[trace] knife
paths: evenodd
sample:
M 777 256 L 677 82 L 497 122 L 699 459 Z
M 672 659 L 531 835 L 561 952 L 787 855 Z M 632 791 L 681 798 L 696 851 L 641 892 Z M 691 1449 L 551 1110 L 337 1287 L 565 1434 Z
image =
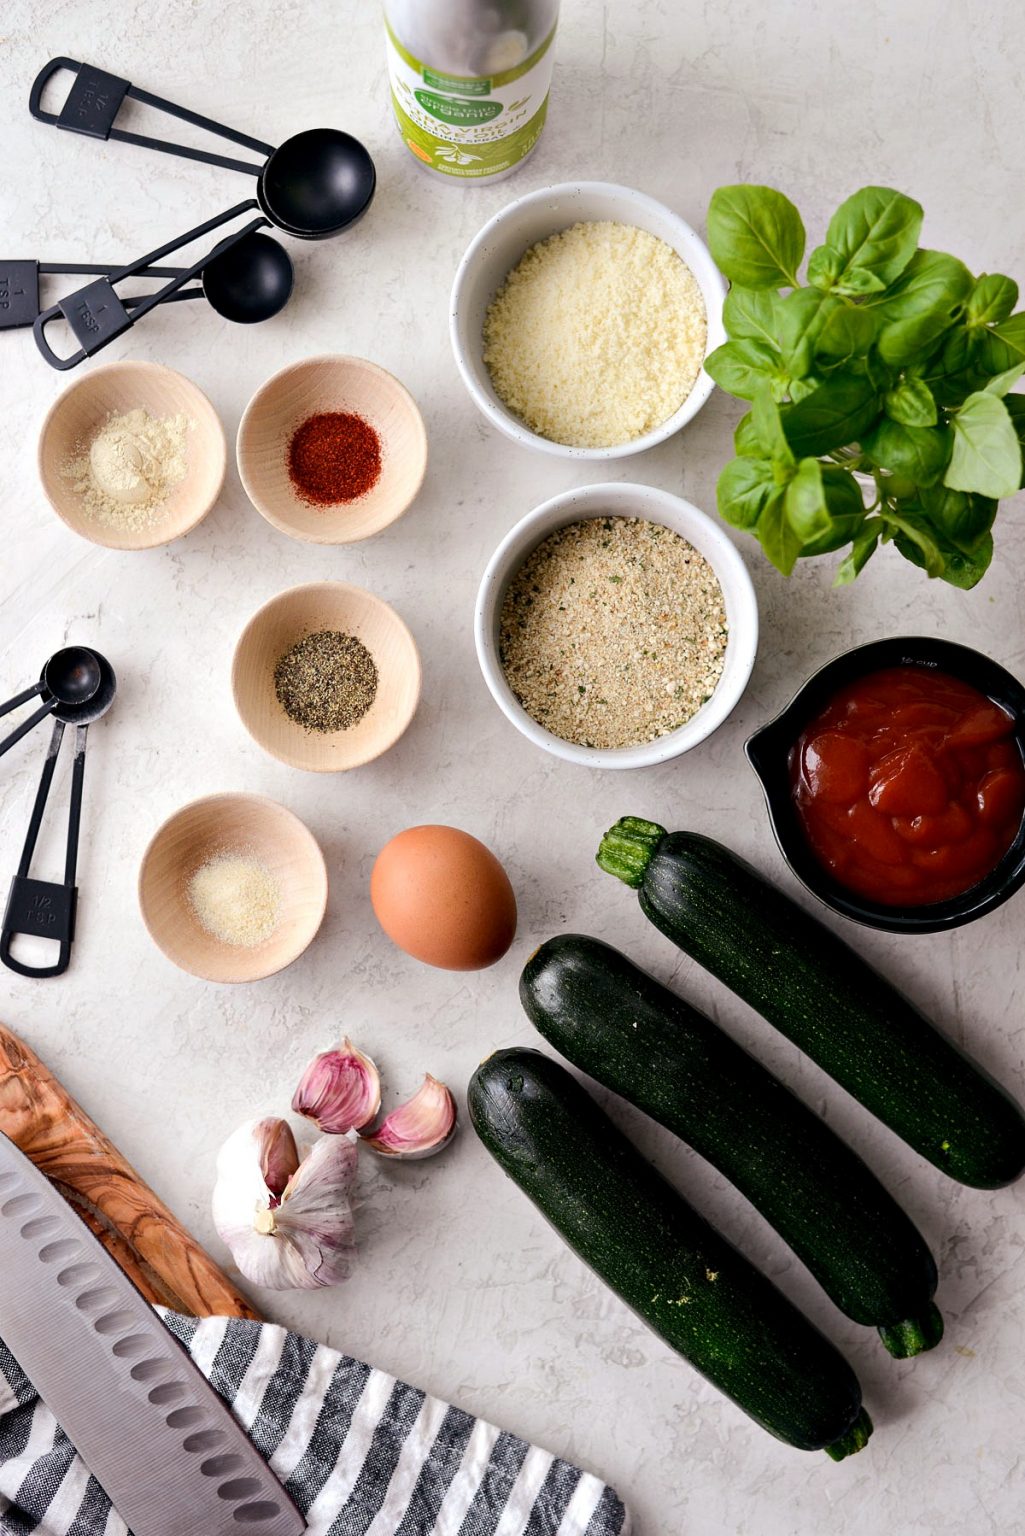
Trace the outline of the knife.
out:
M 306 1522 L 223 1402 L 113 1259 L 42 1174 L 4 1134 L 0 1132 L 0 1335 L 135 1536 L 302 1536 Z

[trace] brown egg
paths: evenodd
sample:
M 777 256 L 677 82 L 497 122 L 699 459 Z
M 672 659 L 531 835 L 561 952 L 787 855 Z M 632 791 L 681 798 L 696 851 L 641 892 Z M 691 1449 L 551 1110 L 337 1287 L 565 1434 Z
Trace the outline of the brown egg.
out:
M 486 846 L 466 832 L 439 824 L 413 827 L 395 836 L 379 853 L 371 875 L 371 903 L 382 929 L 401 950 L 430 965 L 449 970 L 477 970 L 492 965 L 508 951 L 515 933 L 517 912 L 514 892 L 502 865 Z

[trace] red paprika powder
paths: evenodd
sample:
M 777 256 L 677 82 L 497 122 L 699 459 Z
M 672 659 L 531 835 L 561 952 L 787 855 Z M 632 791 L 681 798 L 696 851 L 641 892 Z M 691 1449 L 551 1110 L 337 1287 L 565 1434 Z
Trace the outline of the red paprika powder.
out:
M 294 432 L 288 445 L 287 460 L 289 475 L 297 495 L 308 504 L 326 506 L 355 501 L 371 490 L 379 478 L 381 470 L 381 447 L 378 435 L 372 426 L 358 414 L 347 412 L 327 412 L 311 415 Z

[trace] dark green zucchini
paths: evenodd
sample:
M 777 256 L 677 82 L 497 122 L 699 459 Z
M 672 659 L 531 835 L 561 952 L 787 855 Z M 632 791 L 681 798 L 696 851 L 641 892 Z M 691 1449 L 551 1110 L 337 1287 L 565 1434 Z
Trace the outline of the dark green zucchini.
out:
M 755 1268 L 684 1201 L 628 1141 L 566 1069 L 538 1051 L 511 1048 L 492 1055 L 476 1071 L 467 1090 L 470 1119 L 483 1144 L 581 1258 L 670 1345 L 769 1432 L 801 1450 L 825 1449 L 836 1460 L 862 1448 L 871 1432 L 856 1375 L 834 1346 Z
M 1025 1170 L 1025 1117 L 1017 1104 L 849 946 L 727 848 L 699 834 L 667 831 L 656 824 L 627 816 L 604 836 L 597 858 L 601 867 L 637 890 L 642 911 L 657 928 L 758 1011 L 913 1148 L 958 1182 L 981 1188 L 998 1188 L 1015 1181 Z
M 786 1240 L 838 1306 L 855 1321 L 878 1329 L 886 1347 L 899 1359 L 932 1347 L 942 1338 L 943 1322 L 932 1300 L 938 1282 L 935 1262 L 919 1232 L 861 1159 L 811 1110 L 709 1019 L 672 994 L 611 946 L 586 936 L 567 934 L 548 940 L 527 962 L 519 985 L 522 1006 L 542 1036 L 575 1065 L 652 1116 L 724 1173 Z

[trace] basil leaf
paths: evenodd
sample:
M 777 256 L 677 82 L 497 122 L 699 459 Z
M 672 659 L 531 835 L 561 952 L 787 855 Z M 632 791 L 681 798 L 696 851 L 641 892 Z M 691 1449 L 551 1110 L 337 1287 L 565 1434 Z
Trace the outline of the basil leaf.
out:
M 972 275 L 964 264 L 952 256 L 929 250 L 916 252 L 898 279 L 875 301 L 868 300 L 881 326 L 878 344 L 880 354 L 887 362 L 899 366 L 931 352 L 941 338 L 961 317 L 973 286 Z
M 915 370 L 927 385 L 939 405 L 949 408 L 959 406 L 969 394 L 981 388 L 987 380 L 990 370 L 984 371 L 979 363 L 988 332 L 969 329 L 959 323 L 947 336 L 940 350 Z
M 972 493 L 967 493 L 942 486 L 921 489 L 918 500 L 922 510 L 933 526 L 952 547 L 966 554 L 972 554 L 991 532 L 998 507 L 997 501 Z
M 992 535 L 988 533 L 973 552 L 964 552 L 952 547 L 948 549 L 940 544 L 946 560 L 942 578 L 948 583 L 963 590 L 970 590 L 980 581 L 991 563 L 994 547 Z
M 705 370 L 714 381 L 730 393 L 742 399 L 752 399 L 759 384 L 769 377 L 780 374 L 779 355 L 760 342 L 748 339 L 728 341 L 715 349 L 705 361 Z
M 742 184 L 717 188 L 709 204 L 707 226 L 709 247 L 714 261 L 730 282 L 756 289 L 798 286 L 797 271 L 804 252 L 805 230 L 797 209 L 784 195 L 769 187 Z
M 827 229 L 826 244 L 841 256 L 843 263 L 832 284 L 834 291 L 862 294 L 893 283 L 910 261 L 916 249 L 924 212 L 918 203 L 893 189 L 870 186 L 862 189 L 846 200 L 834 214 Z
M 1004 405 L 1011 420 L 1023 452 L 1023 462 L 1025 462 L 1025 395 L 1010 395 L 1004 398 Z M 1023 474 L 1023 484 L 1025 484 L 1025 474 Z
M 862 266 L 847 267 L 834 285 L 834 292 L 854 297 L 862 297 L 883 292 L 887 286 L 886 281 L 870 269 Z
M 751 413 L 753 428 L 766 455 L 774 464 L 788 469 L 794 467 L 795 459 L 782 425 L 781 411 L 767 389 L 763 387 L 755 396 Z
M 831 306 L 842 307 L 840 299 L 814 288 L 802 288 L 794 291 L 779 303 L 777 317 L 777 336 L 784 366 L 792 378 L 804 378 L 812 370 L 815 342 Z
M 797 402 L 806 398 L 815 391 L 822 381 L 818 376 L 810 375 L 806 378 L 790 379 L 788 393 L 792 402 Z
M 945 570 L 946 559 L 926 518 L 912 512 L 897 513 L 888 508 L 884 515 L 884 521 L 900 552 L 922 568 L 933 578 L 941 576 Z
M 1010 316 L 1018 300 L 1018 284 L 1012 279 L 1000 274 L 984 274 L 978 280 L 968 300 L 966 316 L 968 325 L 974 327 L 999 323 Z
M 884 416 L 872 430 L 861 438 L 861 446 L 875 465 L 899 476 L 906 476 L 920 486 L 934 484 L 942 474 L 951 456 L 951 432 L 945 427 L 917 427 L 903 425 Z
M 785 489 L 784 510 L 786 518 L 803 547 L 828 533 L 832 525 L 832 520 L 826 503 L 820 465 L 816 458 L 809 457 L 801 460 Z
M 729 461 L 722 470 L 717 483 L 717 502 L 719 514 L 732 526 L 744 530 L 754 530 L 770 498 L 781 494 L 771 463 L 765 458 L 738 457 Z
M 967 553 L 957 549 L 942 536 L 916 522 L 911 530 L 897 531 L 894 541 L 896 547 L 903 556 L 932 576 L 938 576 L 949 584 L 961 589 L 970 590 L 979 582 L 990 564 L 993 552 L 993 540 L 990 534 L 985 535 L 973 552 Z
M 857 441 L 876 419 L 880 409 L 879 395 L 871 380 L 864 376 L 843 374 L 828 378 L 804 399 L 784 408 L 782 414 L 783 429 L 790 447 L 798 457 L 817 456 Z
M 991 394 L 999 398 L 1006 396 L 1013 386 L 1025 373 L 1025 360 L 990 379 L 984 387 L 983 393 Z
M 778 488 L 776 494 L 768 500 L 764 507 L 754 532 L 769 560 L 785 577 L 790 575 L 801 553 L 801 540 L 794 531 L 784 511 L 785 492 Z
M 839 466 L 822 465 L 821 471 L 824 494 L 830 517 L 830 525 L 827 531 L 806 546 L 802 554 L 807 557 L 834 552 L 855 538 L 867 515 L 861 489 L 851 472 Z
M 748 411 L 741 419 L 734 431 L 734 446 L 736 455 L 750 457 L 764 457 L 765 450 L 761 443 L 754 426 L 752 413 Z
M 834 367 L 867 353 L 875 340 L 878 328 L 878 319 L 870 309 L 841 302 L 826 313 L 815 343 L 815 357 L 820 366 Z
M 816 366 L 834 367 L 868 351 L 876 335 L 877 321 L 871 313 L 815 288 L 803 288 L 792 293 L 779 303 L 777 313 L 777 333 L 784 366 L 792 378 L 806 378 Z
M 772 288 L 755 289 L 734 285 L 728 291 L 723 308 L 723 322 L 730 339 L 754 339 L 778 351 L 778 344 L 775 332 L 775 317 L 778 295 Z
M 1022 451 L 1014 425 L 1003 401 L 992 394 L 978 392 L 970 395 L 953 419 L 953 449 L 943 482 L 953 489 L 972 491 L 997 499 L 1013 494 L 1022 484 Z
M 1025 360 L 1025 312 L 1013 315 L 991 328 L 985 328 L 978 332 L 979 350 L 978 356 L 980 365 L 989 374 L 998 374 L 1013 367 L 1019 362 Z
M 927 385 L 921 379 L 907 378 L 886 393 L 884 404 L 885 413 L 891 420 L 907 426 L 919 427 L 936 425 L 937 419 L 937 408 L 935 400 Z
M 877 547 L 883 530 L 882 520 L 876 516 L 867 519 L 854 537 L 851 551 L 839 565 L 834 581 L 835 586 L 847 585 L 855 580 Z
M 827 244 L 816 247 L 809 258 L 807 270 L 807 281 L 813 286 L 826 291 L 830 291 L 843 269 L 844 261 L 842 254 Z

